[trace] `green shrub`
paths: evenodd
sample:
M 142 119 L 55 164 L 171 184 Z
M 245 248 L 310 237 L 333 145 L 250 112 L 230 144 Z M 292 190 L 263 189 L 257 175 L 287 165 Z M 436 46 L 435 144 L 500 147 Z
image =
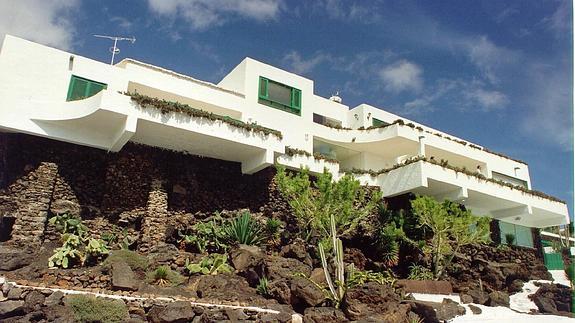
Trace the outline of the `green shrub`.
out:
M 109 253 L 106 242 L 100 239 L 89 238 L 87 228 L 78 218 L 74 217 L 67 213 L 64 213 L 50 218 L 49 222 L 62 232 L 61 238 L 62 246 L 54 249 L 54 253 L 48 260 L 48 266 L 51 268 L 58 267 L 67 268 L 74 264 L 84 265 L 88 263 L 92 263 L 100 260 Z
M 82 322 L 100 322 L 104 323 L 123 322 L 127 321 L 129 317 L 128 311 L 123 301 L 119 300 L 114 300 L 84 295 L 73 295 L 66 297 L 66 305 L 72 308 L 77 321 Z
M 156 268 L 155 270 L 148 273 L 146 279 L 148 283 L 155 284 L 161 286 L 176 286 L 181 284 L 184 282 L 184 278 L 177 272 L 172 270 L 167 266 L 163 265 Z
M 143 271 L 147 270 L 148 266 L 148 259 L 144 256 L 141 255 L 134 251 L 122 249 L 120 250 L 113 250 L 104 262 L 104 266 L 109 266 L 113 263 L 119 261 L 124 261 L 132 270 L 137 271 Z
M 268 281 L 269 280 L 265 277 L 261 277 L 263 278 L 260 278 L 257 287 L 256 285 L 256 289 L 257 293 L 263 296 L 269 296 Z
M 58 214 L 54 216 L 49 219 L 49 223 L 55 226 L 57 230 L 64 234 L 68 233 L 73 234 L 79 236 L 83 238 L 87 231 L 87 227 L 82 223 L 81 219 L 78 218 L 66 212 L 67 213 Z
M 376 282 L 383 285 L 386 284 L 392 284 L 396 281 L 390 273 L 374 272 L 367 270 L 366 271 L 356 270 L 353 264 L 349 268 L 346 282 L 348 289 L 356 286 L 360 286 L 368 282 Z
M 431 257 L 432 261 L 432 271 L 435 279 L 440 279 L 451 264 L 454 257 L 459 251 L 462 246 L 478 243 L 485 243 L 490 241 L 489 237 L 490 233 L 489 226 L 490 218 L 474 216 L 469 210 L 464 210 L 461 205 L 448 201 L 441 203 L 428 196 L 420 196 L 411 202 L 414 214 L 418 216 L 421 225 L 429 229 L 433 234 L 423 251 Z
M 202 259 L 199 263 L 190 263 L 187 259 L 185 266 L 189 273 L 192 274 L 199 273 L 205 275 L 216 275 L 220 273 L 228 273 L 233 272 L 233 268 L 227 263 L 227 255 L 223 254 L 210 254 Z
M 199 253 L 212 252 L 212 253 L 225 252 L 229 247 L 225 242 L 225 233 L 221 224 L 222 220 L 217 212 L 209 222 L 201 222 L 194 224 L 187 233 L 179 233 L 180 237 L 180 243 L 181 243 L 192 248 Z
M 250 245 L 257 245 L 262 239 L 261 232 L 261 228 L 259 224 L 256 220 L 252 218 L 249 212 L 245 212 L 238 217 L 232 220 L 225 225 L 223 229 L 227 240 L 231 243 L 236 243 Z
M 48 266 L 51 268 L 58 267 L 67 268 L 75 263 L 84 263 L 85 255 L 83 251 L 79 250 L 81 243 L 80 237 L 74 234 L 67 233 L 67 234 L 62 235 L 63 245 L 55 249 L 54 248 L 54 253 L 48 260 Z
M 514 244 L 516 239 L 514 234 L 508 233 L 506 234 L 505 235 L 506 244 L 508 245 L 512 245 Z
M 272 218 L 268 218 L 266 222 L 266 229 L 267 233 L 271 236 L 275 236 L 278 232 L 281 225 L 281 221 L 277 219 Z
M 408 278 L 408 279 L 413 280 L 433 280 L 434 278 L 433 274 L 430 269 L 420 265 L 419 265 L 414 264 L 409 267 L 410 268 L 410 272 Z
M 326 169 L 323 174 L 318 175 L 313 185 L 307 169 L 302 169 L 295 174 L 288 174 L 283 166 L 276 166 L 277 172 L 275 179 L 280 191 L 294 211 L 302 237 L 307 240 L 312 236 L 318 236 L 323 239 L 331 237 L 330 228 L 330 218 L 333 214 L 337 236 L 355 233 L 360 222 L 375 211 L 382 196 L 380 191 L 369 192 L 351 175 L 345 175 L 335 183 L 332 179 L 332 175 Z

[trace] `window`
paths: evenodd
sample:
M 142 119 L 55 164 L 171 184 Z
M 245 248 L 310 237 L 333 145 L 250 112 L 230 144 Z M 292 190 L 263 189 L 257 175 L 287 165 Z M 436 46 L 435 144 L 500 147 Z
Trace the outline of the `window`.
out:
M 383 121 L 376 118 L 372 118 L 372 126 L 377 127 L 389 125 L 390 124 Z
M 69 86 L 67 97 L 67 101 L 78 100 L 93 96 L 102 90 L 107 88 L 106 84 L 86 79 L 78 76 L 72 75 Z
M 313 122 L 316 123 L 324 125 L 329 127 L 340 128 L 342 127 L 342 122 L 338 120 L 314 113 L 313 116 Z
M 258 102 L 282 110 L 299 115 L 301 114 L 301 90 L 273 81 L 263 77 L 260 77 L 259 82 L 259 89 Z
M 533 239 L 531 231 L 531 228 L 515 224 L 499 221 L 499 224 L 501 235 L 502 244 L 506 242 L 506 234 L 511 234 L 515 237 L 514 245 L 529 247 L 533 248 L 534 244 L 533 243 Z
M 523 180 L 510 176 L 500 173 L 493 171 L 492 174 L 492 178 L 498 180 L 500 180 L 504 182 L 509 183 L 513 185 L 521 186 L 527 188 L 528 188 L 527 182 Z

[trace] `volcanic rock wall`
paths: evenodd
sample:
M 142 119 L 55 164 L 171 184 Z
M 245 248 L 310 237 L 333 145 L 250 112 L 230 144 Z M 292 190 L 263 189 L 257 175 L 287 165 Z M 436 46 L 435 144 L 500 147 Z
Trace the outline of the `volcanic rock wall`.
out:
M 286 205 L 275 190 L 272 181 L 274 174 L 273 168 L 269 168 L 252 175 L 243 175 L 239 163 L 199 157 L 130 143 L 117 153 L 20 134 L 0 134 L 0 217 L 4 217 L 3 223 L 14 221 L 10 243 L 21 246 L 34 246 L 45 240 L 55 240 L 58 236 L 50 225 L 46 225 L 46 220 L 52 215 L 66 212 L 81 216 L 93 235 L 98 236 L 107 231 L 114 225 L 120 225 L 130 230 L 131 234 L 139 234 L 140 247 L 143 252 L 164 236 L 167 227 L 175 222 L 188 220 L 192 217 L 210 214 L 216 211 L 245 209 L 270 215 L 277 210 L 286 210 Z

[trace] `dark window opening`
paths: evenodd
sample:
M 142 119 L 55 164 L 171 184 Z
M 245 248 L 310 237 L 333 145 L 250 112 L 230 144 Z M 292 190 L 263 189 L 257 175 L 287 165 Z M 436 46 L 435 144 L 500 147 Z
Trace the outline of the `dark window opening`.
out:
M 385 126 L 389 125 L 389 123 L 383 121 L 376 118 L 372 118 L 372 126 L 376 127 Z
M 313 122 L 316 123 L 324 125 L 330 127 L 334 127 L 339 128 L 337 127 L 342 127 L 342 122 L 338 120 L 321 115 L 314 113 L 313 116 Z

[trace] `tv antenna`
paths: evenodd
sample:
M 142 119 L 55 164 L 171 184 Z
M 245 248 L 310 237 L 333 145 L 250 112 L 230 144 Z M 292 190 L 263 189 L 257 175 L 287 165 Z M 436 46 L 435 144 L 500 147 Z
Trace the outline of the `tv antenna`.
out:
M 113 46 L 109 48 L 109 50 L 112 54 L 111 62 L 110 65 L 114 65 L 114 59 L 116 54 L 120 53 L 120 49 L 117 46 L 117 42 L 120 41 L 129 41 L 133 44 L 136 40 L 135 37 L 121 37 L 117 36 L 97 35 L 93 35 L 94 37 L 103 38 L 109 39 L 114 41 L 114 42 Z

